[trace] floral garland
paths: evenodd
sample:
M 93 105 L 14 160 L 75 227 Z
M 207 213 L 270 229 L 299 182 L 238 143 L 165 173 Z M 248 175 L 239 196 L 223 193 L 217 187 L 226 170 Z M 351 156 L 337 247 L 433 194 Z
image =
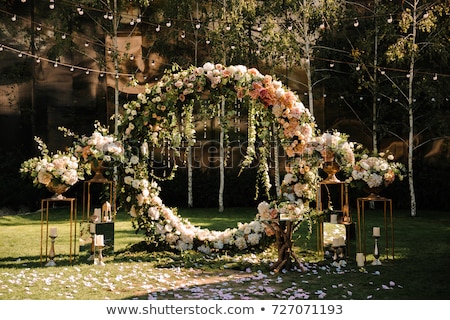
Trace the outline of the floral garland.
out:
M 119 130 L 125 151 L 125 161 L 120 169 L 122 178 L 118 186 L 120 202 L 130 214 L 135 228 L 144 231 L 149 240 L 167 244 L 171 247 L 179 250 L 194 249 L 204 252 L 223 249 L 236 249 L 241 250 L 261 245 L 264 241 L 267 229 L 258 212 L 254 221 L 240 224 L 235 228 L 220 232 L 197 228 L 186 219 L 179 217 L 175 210 L 165 206 L 159 196 L 159 187 L 156 180 L 164 178 L 156 175 L 155 170 L 158 164 L 153 151 L 157 148 L 166 150 L 168 156 L 172 153 L 177 154 L 182 141 L 192 146 L 195 141 L 195 131 L 193 125 L 193 105 L 197 101 L 215 111 L 222 101 L 232 101 L 238 99 L 249 107 L 250 123 L 247 153 L 243 165 L 250 165 L 257 154 L 254 143 L 258 137 L 264 143 L 270 143 L 268 126 L 277 122 L 280 141 L 289 159 L 287 163 L 288 176 L 283 180 L 282 193 L 275 202 L 282 213 L 288 213 L 290 218 L 302 219 L 312 211 L 308 203 L 315 198 L 318 175 L 317 157 L 314 156 L 314 139 L 316 127 L 314 119 L 295 94 L 269 75 L 264 75 L 254 68 L 248 69 L 244 66 L 224 66 L 220 64 L 207 63 L 200 67 L 193 67 L 183 70 L 176 66 L 167 72 L 155 86 L 147 86 L 143 93 L 138 94 L 137 100 L 124 104 L 124 113 L 119 120 Z M 172 169 L 169 177 L 173 176 L 176 165 L 169 162 L 165 166 Z M 259 151 L 263 154 L 267 154 L 268 146 L 264 145 Z M 267 171 L 267 162 L 261 161 L 263 166 L 260 171 Z M 270 182 L 266 181 L 266 186 L 270 187 Z

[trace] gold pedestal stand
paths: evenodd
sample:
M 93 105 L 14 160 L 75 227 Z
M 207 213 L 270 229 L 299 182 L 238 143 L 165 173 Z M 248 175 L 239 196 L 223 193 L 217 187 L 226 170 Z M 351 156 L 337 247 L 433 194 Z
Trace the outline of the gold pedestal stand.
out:
M 338 192 L 339 203 L 337 205 L 337 209 L 332 211 L 334 212 L 342 214 L 342 218 L 336 223 L 339 224 L 345 225 L 346 230 L 345 249 L 345 255 L 350 256 L 350 243 L 348 236 L 350 233 L 350 227 L 352 223 L 348 195 L 348 184 L 338 180 L 324 180 L 319 183 L 317 191 L 316 209 L 320 212 L 332 206 L 331 199 L 331 192 L 330 188 L 333 187 L 338 190 L 332 190 Z M 323 255 L 324 251 L 324 235 L 323 237 L 324 229 L 324 218 L 322 217 L 318 223 L 317 234 L 317 249 L 318 253 Z M 328 195 L 326 202 L 326 207 L 325 209 L 324 200 L 322 196 L 322 190 L 325 188 Z
M 376 202 L 380 202 L 383 204 L 384 224 L 385 236 L 386 252 L 386 256 L 389 260 L 389 251 L 390 247 L 389 242 L 389 238 L 391 238 L 391 248 L 392 260 L 394 260 L 394 231 L 393 220 L 392 203 L 392 199 L 387 198 L 378 196 L 379 197 L 367 197 L 357 198 L 358 241 L 358 252 L 363 252 L 366 257 L 366 241 L 365 218 L 365 204 L 372 201 Z M 388 212 L 390 219 L 390 237 L 388 234 L 388 229 L 387 216 Z
M 76 198 L 49 198 L 41 200 L 41 234 L 40 257 L 40 262 L 42 265 L 43 259 L 43 253 L 44 231 L 44 225 L 46 226 L 45 231 L 45 260 L 46 262 L 49 254 L 48 249 L 49 227 L 49 208 L 51 203 L 61 203 L 68 202 L 70 206 L 69 221 L 70 219 L 70 236 L 69 240 L 70 246 L 70 253 L 69 257 L 71 264 L 76 253 L 77 236 L 76 234 Z M 54 247 L 53 250 L 54 253 Z

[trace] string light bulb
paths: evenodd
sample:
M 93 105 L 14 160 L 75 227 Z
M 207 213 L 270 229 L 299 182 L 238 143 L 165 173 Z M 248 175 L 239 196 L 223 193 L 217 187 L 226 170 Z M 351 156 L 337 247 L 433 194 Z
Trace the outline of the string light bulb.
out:
M 225 31 L 230 31 L 231 27 L 230 23 L 227 24 L 225 29 L 227 30 Z
M 53 66 L 56 68 L 57 66 L 58 68 L 58 63 L 59 62 L 55 61 Z
M 135 23 L 134 17 L 132 20 L 131 18 L 130 25 L 132 25 L 132 27 Z
M 262 29 L 261 24 L 258 24 L 257 29 L 257 31 L 261 31 Z
M 15 22 L 17 19 L 17 15 L 16 17 L 15 13 L 11 19 L 11 21 Z
M 158 24 L 156 28 L 155 27 L 156 32 L 159 32 L 161 29 L 160 25 Z
M 71 65 L 70 71 L 73 72 L 74 71 L 74 67 L 72 66 Z
M 55 7 L 55 5 L 54 0 L 50 0 L 49 7 L 52 11 Z
M 166 26 L 170 28 L 172 24 L 171 20 L 168 20 L 166 24 Z
M 109 12 L 108 15 L 108 20 L 113 20 L 114 16 L 112 12 Z
M 142 19 L 141 15 L 139 15 L 136 20 L 137 23 L 141 23 Z
M 36 59 L 36 63 L 38 63 L 39 64 L 41 60 L 40 61 L 40 57 L 37 57 Z
M 361 67 L 360 64 L 358 64 L 355 69 L 357 70 L 355 71 L 360 71 Z
M 207 38 L 205 42 L 207 42 L 205 43 L 209 45 L 211 41 Z
M 131 54 L 129 58 L 130 60 L 134 60 L 135 57 L 134 54 Z
M 183 38 L 183 40 L 186 36 L 184 29 L 181 33 L 181 38 Z
M 391 14 L 388 19 L 387 20 L 387 21 L 389 24 L 393 22 L 393 18 Z
M 359 26 L 359 22 L 357 18 L 354 19 L 354 25 L 353 23 L 354 27 L 358 27 Z
M 82 7 L 80 6 L 78 6 L 77 9 L 77 11 L 80 16 L 83 15 L 84 15 L 84 11 Z
M 86 76 L 87 75 L 91 72 L 90 71 L 88 68 L 85 72 Z
M 201 25 L 200 21 L 198 19 L 196 24 L 196 26 L 195 24 L 196 29 L 200 29 Z
M 20 53 L 19 51 L 18 56 L 20 59 L 23 55 L 23 53 L 21 52 Z
M 61 36 L 61 37 L 63 40 L 67 38 L 65 37 L 67 37 L 65 33 L 64 32 Z
M 438 76 L 436 72 L 433 77 L 433 79 L 435 82 L 438 78 Z

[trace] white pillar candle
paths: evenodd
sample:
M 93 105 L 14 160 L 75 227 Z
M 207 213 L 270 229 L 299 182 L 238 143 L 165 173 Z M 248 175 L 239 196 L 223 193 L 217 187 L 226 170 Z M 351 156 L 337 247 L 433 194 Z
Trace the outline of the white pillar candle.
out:
M 331 214 L 330 217 L 330 223 L 335 224 L 337 224 L 337 214 Z
M 104 235 L 96 235 L 95 239 L 94 237 L 95 241 L 95 245 L 98 246 L 104 246 Z
M 364 254 L 362 252 L 358 252 L 356 255 L 356 260 L 358 268 L 359 267 L 364 267 Z
M 95 208 L 94 211 L 94 216 L 100 217 L 101 215 L 101 208 Z
M 340 237 L 338 238 L 339 242 L 339 246 L 345 246 L 345 241 L 344 237 Z
M 376 237 L 380 237 L 380 227 L 373 227 L 373 236 Z
M 50 228 L 50 237 L 57 237 L 57 228 Z
M 334 247 L 339 247 L 339 239 L 337 238 L 333 238 L 332 245 Z
M 91 234 L 95 234 L 96 232 L 96 228 L 95 223 L 90 223 L 89 229 Z

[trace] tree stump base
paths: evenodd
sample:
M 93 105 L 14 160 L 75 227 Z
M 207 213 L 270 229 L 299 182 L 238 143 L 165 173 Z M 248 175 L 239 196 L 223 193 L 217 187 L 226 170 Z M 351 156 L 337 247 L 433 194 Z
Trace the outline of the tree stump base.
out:
M 307 271 L 307 269 L 300 260 L 297 256 L 292 249 L 293 245 L 292 238 L 292 233 L 295 228 L 301 221 L 292 222 L 291 220 L 283 221 L 274 220 L 270 223 L 266 222 L 264 223 L 271 228 L 275 234 L 276 238 L 276 243 L 278 254 L 278 260 L 271 265 L 271 270 L 277 273 L 283 270 L 283 269 L 290 270 L 296 266 L 303 272 Z

